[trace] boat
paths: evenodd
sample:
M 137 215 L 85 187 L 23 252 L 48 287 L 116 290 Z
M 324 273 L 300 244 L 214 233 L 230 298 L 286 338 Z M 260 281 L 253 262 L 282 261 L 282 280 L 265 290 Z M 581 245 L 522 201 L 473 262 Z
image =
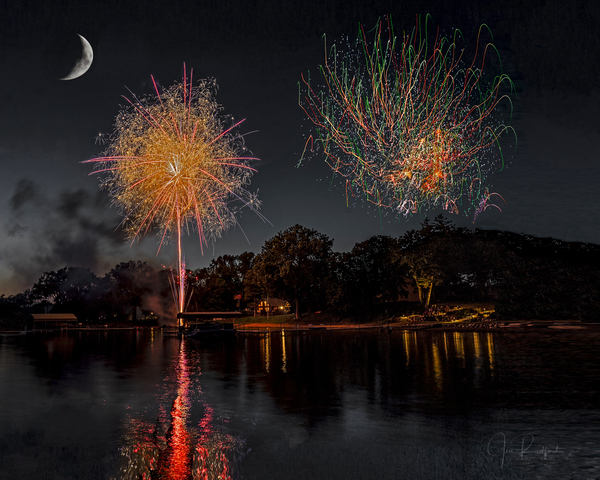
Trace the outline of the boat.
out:
M 229 336 L 234 335 L 238 332 L 233 327 L 233 323 L 209 322 L 205 322 L 200 324 L 195 324 L 184 332 L 184 337 L 191 338 L 215 335 L 224 336 Z
M 315 325 L 309 324 L 308 327 L 309 330 L 327 330 L 327 327 L 324 325 L 323 324 L 319 325 Z

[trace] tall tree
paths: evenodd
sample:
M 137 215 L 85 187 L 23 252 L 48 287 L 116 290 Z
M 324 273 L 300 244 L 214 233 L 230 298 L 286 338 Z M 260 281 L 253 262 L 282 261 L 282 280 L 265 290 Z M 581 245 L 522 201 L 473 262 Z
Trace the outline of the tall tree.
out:
M 141 307 L 144 297 L 153 291 L 158 279 L 155 270 L 145 262 L 138 261 L 120 262 L 106 274 L 107 279 L 110 283 L 110 287 L 115 305 L 120 314 L 126 316 L 131 313 L 133 321 L 136 319 L 136 311 L 137 307 Z
M 397 242 L 394 238 L 378 235 L 356 244 L 351 252 L 338 254 L 332 257 L 332 264 L 330 268 L 331 276 L 328 282 L 330 304 L 336 311 L 363 315 L 368 313 L 375 304 L 396 301 L 404 283 L 404 277 L 400 264 L 393 261 Z
M 244 280 L 252 265 L 254 254 L 250 252 L 245 252 L 239 255 L 224 255 L 212 260 L 208 267 L 196 270 L 192 278 L 190 285 L 193 290 L 192 301 L 196 308 L 207 311 L 228 311 L 241 308 L 241 301 L 244 297 Z
M 40 301 L 47 301 L 53 304 L 52 311 L 61 313 L 72 312 L 81 320 L 95 316 L 94 310 L 97 309 L 100 293 L 98 288 L 100 280 L 90 269 L 79 267 L 65 267 L 57 271 L 45 272 L 32 287 L 32 294 Z
M 442 284 L 447 277 L 448 267 L 452 262 L 451 258 L 456 254 L 456 246 L 453 241 L 463 232 L 456 227 L 442 215 L 438 215 L 434 220 L 433 224 L 426 218 L 422 224 L 420 230 L 411 230 L 399 239 L 395 260 L 407 268 L 416 285 L 420 301 L 425 307 L 429 306 L 434 286 Z
M 332 253 L 333 242 L 327 236 L 316 231 L 299 225 L 294 225 L 265 242 L 261 253 L 258 257 L 252 270 L 254 276 L 263 279 L 269 289 L 282 296 L 295 305 L 296 320 L 300 318 L 300 303 L 316 305 L 316 300 L 325 296 L 323 281 L 327 273 L 327 262 Z

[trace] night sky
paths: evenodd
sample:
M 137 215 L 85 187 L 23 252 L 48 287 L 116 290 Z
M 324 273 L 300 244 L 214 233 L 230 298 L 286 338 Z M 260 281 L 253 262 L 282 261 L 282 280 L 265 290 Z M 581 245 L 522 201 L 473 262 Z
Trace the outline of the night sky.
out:
M 481 22 L 490 26 L 505 69 L 518 89 L 513 125 L 518 135 L 518 148 L 504 145 L 506 168 L 490 179 L 491 190 L 504 196 L 503 213 L 491 208 L 480 215 L 475 226 L 470 218 L 447 214 L 457 225 L 487 229 L 499 229 L 567 240 L 600 243 L 599 195 L 600 163 L 600 34 L 600 3 L 593 1 L 486 1 L 279 1 L 108 1 L 64 0 L 60 2 L 12 0 L 0 4 L 0 292 L 11 295 L 31 286 L 43 272 L 68 266 L 90 267 L 100 276 L 120 261 L 145 260 L 157 267 L 176 265 L 174 247 L 167 246 L 156 256 L 158 241 L 153 234 L 129 248 L 121 231 L 114 231 L 120 220 L 105 191 L 100 191 L 91 166 L 79 163 L 99 155 L 104 148 L 95 141 L 99 133 L 109 134 L 128 88 L 138 95 L 151 94 L 151 74 L 165 87 L 181 79 L 184 61 L 197 78 L 214 77 L 219 85 L 217 100 L 236 119 L 246 118 L 242 131 L 259 131 L 246 137 L 246 145 L 260 160 L 249 190 L 258 192 L 268 224 L 247 210 L 239 220 L 241 228 L 231 229 L 201 256 L 197 236 L 187 237 L 185 246 L 188 268 L 205 267 L 215 256 L 260 250 L 265 240 L 297 223 L 330 236 L 337 251 L 349 251 L 355 243 L 378 234 L 397 236 L 420 225 L 421 217 L 399 220 L 391 214 L 384 216 L 365 204 L 347 208 L 343 188 L 330 187 L 331 172 L 319 156 L 296 168 L 310 129 L 298 102 L 300 74 L 315 70 L 324 60 L 323 33 L 331 43 L 345 35 L 356 37 L 359 23 L 371 28 L 379 16 L 390 13 L 397 31 L 413 29 L 417 14 L 431 14 L 433 23 L 448 33 L 459 27 L 467 42 L 475 40 Z M 61 81 L 77 58 L 78 33 L 84 36 L 94 48 L 94 61 L 88 72 L 78 79 Z

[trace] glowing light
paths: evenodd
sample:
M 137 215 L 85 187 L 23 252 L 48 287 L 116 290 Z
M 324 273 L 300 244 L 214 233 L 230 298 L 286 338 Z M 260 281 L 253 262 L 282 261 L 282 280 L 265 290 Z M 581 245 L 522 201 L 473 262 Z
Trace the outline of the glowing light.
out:
M 495 362 L 494 339 L 492 334 L 488 332 L 486 335 L 487 345 L 488 355 L 490 367 L 490 371 L 494 374 Z
M 433 369 L 435 381 L 437 388 L 441 390 L 443 385 L 443 370 L 442 363 L 440 357 L 438 341 L 434 341 L 432 345 L 433 363 Z
M 489 200 L 491 194 L 485 184 L 485 176 L 503 161 L 498 139 L 509 127 L 498 119 L 499 105 L 504 98 L 513 111 L 508 94 L 503 94 L 503 89 L 513 87 L 509 78 L 502 74 L 491 79 L 484 73 L 483 68 L 493 47 L 490 43 L 481 48 L 480 42 L 485 26 L 480 27 L 474 58 L 469 66 L 462 61 L 463 50 L 456 45 L 461 33 L 457 30 L 451 38 L 428 34 L 428 15 L 424 23 L 418 19 L 416 28 L 399 39 L 395 36 L 390 18 L 381 19 L 370 33 L 361 26 L 358 38 L 354 43 L 331 46 L 324 65 L 319 68 L 323 85 L 316 85 L 314 79 L 301 77 L 305 88 L 298 101 L 314 127 L 303 152 L 322 150 L 335 176 L 342 177 L 347 199 L 359 196 L 379 207 L 388 207 L 405 216 L 438 206 L 453 213 L 477 209 L 475 217 L 492 204 Z
M 286 346 L 285 329 L 282 329 L 281 333 L 282 353 L 282 365 L 281 370 L 285 373 L 287 373 L 287 361 Z
M 473 332 L 474 352 L 475 356 L 478 361 L 481 361 L 483 357 L 483 353 L 481 343 L 479 336 L 479 332 Z
M 258 214 L 259 200 L 244 188 L 255 171 L 250 164 L 256 157 L 241 155 L 246 151 L 243 138 L 236 130 L 243 121 L 234 123 L 233 119 L 221 115 L 221 108 L 214 99 L 217 87 L 215 81 L 210 79 L 200 80 L 196 86 L 192 86 L 192 74 L 187 78 L 184 65 L 183 81 L 161 91 L 152 77 L 156 95 L 128 101 L 129 105 L 121 110 L 116 119 L 115 128 L 104 156 L 86 161 L 95 163 L 95 173 L 102 173 L 101 187 L 109 190 L 112 200 L 124 217 L 122 222 L 128 237 L 132 242 L 156 227 L 160 239 L 159 250 L 167 239 L 176 238 L 178 254 L 177 284 L 175 290 L 176 302 L 179 313 L 184 310 L 186 286 L 185 277 L 185 263 L 181 245 L 182 233 L 194 228 L 198 232 L 201 250 L 208 240 L 220 237 L 223 231 L 237 223 L 236 216 L 238 208 L 247 207 Z M 231 206 L 237 201 L 237 209 Z
M 453 336 L 455 351 L 457 357 L 462 360 L 463 367 L 465 363 L 464 338 L 463 332 L 453 332 Z
M 260 341 L 262 348 L 262 356 L 264 356 L 265 368 L 265 372 L 270 373 L 271 348 L 271 337 L 270 332 L 263 337 Z

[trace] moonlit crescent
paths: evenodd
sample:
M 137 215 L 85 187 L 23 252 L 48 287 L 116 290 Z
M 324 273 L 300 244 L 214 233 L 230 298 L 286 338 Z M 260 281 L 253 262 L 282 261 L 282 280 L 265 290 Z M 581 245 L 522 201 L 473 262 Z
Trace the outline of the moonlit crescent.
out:
M 81 57 L 78 59 L 70 73 L 66 76 L 59 80 L 71 80 L 79 77 L 85 73 L 89 68 L 93 60 L 93 51 L 91 46 L 89 42 L 82 36 L 78 34 L 79 38 L 80 37 L 83 49 Z

